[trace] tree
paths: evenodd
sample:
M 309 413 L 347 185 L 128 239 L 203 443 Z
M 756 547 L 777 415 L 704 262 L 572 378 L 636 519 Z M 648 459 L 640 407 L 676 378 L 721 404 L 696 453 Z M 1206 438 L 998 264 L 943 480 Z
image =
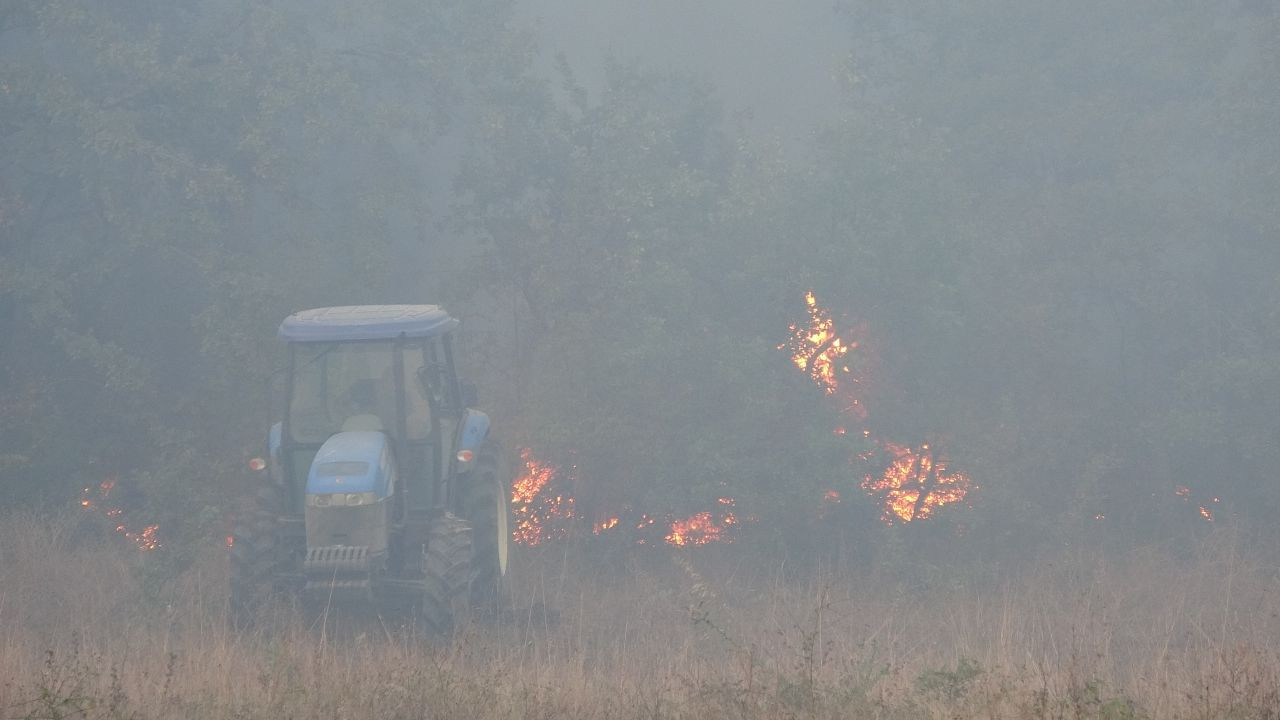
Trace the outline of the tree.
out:
M 436 142 L 472 101 L 469 87 L 526 60 L 520 39 L 507 30 L 504 2 L 236 3 L 194 7 L 148 2 L 116 7 L 69 0 L 49 3 L 9 3 L 0 15 L 4 51 L 0 53 L 0 207 L 0 322 L 7 341 L 1 349 L 3 421 L 0 473 L 5 500 L 63 499 L 110 474 L 135 474 L 157 499 L 182 500 L 201 487 L 213 498 L 222 478 L 262 441 L 262 384 L 272 368 L 274 327 L 288 312 L 311 305 L 385 301 L 392 288 L 392 250 L 405 263 L 440 251 L 431 233 L 430 198 L 422 190 L 422 178 L 439 173 Z M 420 292 L 421 276 L 408 275 L 399 291 Z

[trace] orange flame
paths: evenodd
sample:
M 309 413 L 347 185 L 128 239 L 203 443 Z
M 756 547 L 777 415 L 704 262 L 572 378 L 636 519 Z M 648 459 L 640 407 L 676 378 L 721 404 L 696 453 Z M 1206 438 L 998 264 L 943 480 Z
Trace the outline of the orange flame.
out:
M 865 491 L 883 500 L 882 519 L 888 524 L 926 519 L 931 516 L 936 508 L 963 500 L 973 486 L 966 474 L 946 472 L 945 463 L 925 444 L 917 451 L 907 447 L 876 440 L 882 449 L 890 454 L 892 460 L 880 477 L 866 476 L 860 485 Z M 868 414 L 853 386 L 861 384 L 863 379 L 852 374 L 847 355 L 859 345 L 855 342 L 846 342 L 837 334 L 830 312 L 819 306 L 813 291 L 804 294 L 809 321 L 806 325 L 790 324 L 791 338 L 776 347 L 790 352 L 792 363 L 805 373 L 828 395 L 840 394 L 850 399 L 843 411 L 865 421 Z M 876 454 L 872 447 L 855 452 L 854 458 L 861 461 L 870 461 Z M 822 501 L 828 505 L 841 502 L 836 490 L 826 490 Z M 841 424 L 832 431 L 837 436 L 847 435 L 847 428 Z M 871 440 L 871 431 L 864 427 L 861 431 L 863 438 Z
M 540 461 L 533 457 L 530 448 L 521 448 L 520 455 L 524 470 L 515 480 L 512 487 L 512 503 L 526 505 L 532 502 L 547 484 L 556 471 L 554 467 Z
M 732 537 L 728 535 L 729 528 L 738 523 L 737 516 L 730 510 L 726 510 L 718 519 L 709 511 L 699 512 L 685 519 L 672 521 L 669 532 L 664 538 L 665 542 L 673 546 L 701 545 L 717 542 L 732 542 Z M 717 499 L 718 504 L 732 509 L 735 503 L 732 498 L 722 497 Z
M 529 448 L 522 448 L 520 452 L 522 471 L 513 482 L 511 500 L 514 518 L 513 538 L 518 544 L 537 545 L 547 540 L 564 537 L 568 534 L 567 522 L 575 517 L 573 498 L 560 494 L 553 494 L 547 490 L 559 473 L 559 468 L 535 458 Z
M 886 442 L 881 445 L 891 457 L 891 463 L 878 478 L 867 474 L 860 486 L 867 492 L 880 497 L 884 504 L 882 519 L 888 525 L 897 521 L 908 522 L 927 519 L 941 506 L 963 501 L 973 486 L 969 478 L 962 473 L 947 473 L 945 460 L 936 457 L 928 444 L 922 444 L 918 450 Z
M 809 319 L 806 325 L 793 324 L 789 326 L 790 336 L 788 340 L 778 345 L 776 349 L 789 351 L 792 363 L 800 370 L 806 373 L 825 394 L 833 395 L 842 389 L 842 382 L 847 380 L 851 383 L 859 382 L 852 375 L 847 356 L 859 344 L 843 340 L 835 330 L 835 324 L 829 311 L 819 306 L 813 291 L 805 292 L 805 302 Z M 849 406 L 847 410 L 865 418 L 865 411 L 859 398 L 849 392 Z
M 674 521 L 671 525 L 670 531 L 664 538 L 667 543 L 674 546 L 701 545 L 720 541 L 731 542 L 731 539 L 725 536 L 725 529 L 736 521 L 734 516 L 730 515 L 719 524 L 712 518 L 711 513 L 704 511 L 683 520 Z
M 514 520 L 513 539 L 518 544 L 533 546 L 568 537 L 576 526 L 585 535 L 585 521 L 580 526 L 574 498 L 557 491 L 555 486 L 563 474 L 559 467 L 536 458 L 529 448 L 522 448 L 520 454 L 522 470 L 512 483 L 511 494 Z M 621 515 L 610 514 L 590 525 L 592 534 L 597 535 L 629 527 L 634 544 L 644 545 L 661 536 L 670 545 L 700 545 L 716 542 L 730 542 L 727 529 L 739 522 L 733 511 L 735 499 L 721 496 L 716 502 L 721 508 L 718 512 L 702 511 L 684 519 L 665 522 L 668 532 L 663 536 L 657 525 L 658 519 L 644 512 L 625 521 Z

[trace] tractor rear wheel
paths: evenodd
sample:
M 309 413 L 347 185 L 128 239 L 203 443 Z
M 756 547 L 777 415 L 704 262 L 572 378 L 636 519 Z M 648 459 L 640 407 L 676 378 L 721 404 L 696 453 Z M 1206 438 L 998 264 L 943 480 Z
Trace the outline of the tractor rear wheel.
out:
M 284 568 L 287 559 L 285 549 L 278 535 L 277 520 L 284 507 L 283 492 L 273 482 L 259 487 L 250 506 L 237 520 L 230 538 L 229 598 L 232 623 L 238 626 L 250 625 L 276 589 L 274 585 L 277 576 Z
M 467 523 L 450 512 L 445 512 L 432 520 L 427 533 L 427 541 L 423 556 L 424 589 L 420 610 L 424 622 L 431 633 L 438 638 L 448 638 L 455 628 L 464 624 L 468 608 L 473 555 L 472 530 Z
M 499 471 L 499 450 L 495 444 L 490 443 L 481 449 L 476 466 L 462 491 L 462 514 L 472 528 L 472 541 L 474 553 L 471 587 L 471 607 L 488 612 L 496 612 L 500 607 L 509 551 L 510 535 L 508 519 L 509 507 L 506 485 Z

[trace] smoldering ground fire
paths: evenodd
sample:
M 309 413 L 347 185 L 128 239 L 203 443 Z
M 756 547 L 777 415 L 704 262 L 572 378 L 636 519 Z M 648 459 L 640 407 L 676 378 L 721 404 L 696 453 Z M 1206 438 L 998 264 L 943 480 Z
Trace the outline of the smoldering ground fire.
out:
M 520 545 L 534 546 L 569 537 L 577 531 L 586 536 L 586 524 L 578 514 L 575 499 L 564 491 L 574 468 L 566 469 L 536 457 L 530 448 L 521 448 L 520 453 L 520 471 L 511 486 L 511 500 L 514 523 L 512 534 L 513 540 Z M 684 518 L 666 517 L 660 527 L 658 519 L 646 513 L 634 514 L 620 509 L 615 513 L 607 513 L 590 524 L 590 535 L 597 536 L 630 533 L 630 542 L 637 544 L 651 544 L 656 527 L 665 528 L 660 540 L 672 546 L 701 545 L 717 542 L 732 542 L 731 529 L 740 522 L 734 512 L 735 500 L 728 497 L 717 498 L 717 509 L 696 512 Z M 624 522 L 622 517 L 633 517 L 634 521 Z
M 161 547 L 158 535 L 159 528 L 158 524 L 144 524 L 140 526 L 136 523 L 126 523 L 126 512 L 122 507 L 109 501 L 118 481 L 112 477 L 103 480 L 95 486 L 83 488 L 78 504 L 86 511 L 93 512 L 101 511 L 113 524 L 114 531 L 143 551 L 155 550 Z

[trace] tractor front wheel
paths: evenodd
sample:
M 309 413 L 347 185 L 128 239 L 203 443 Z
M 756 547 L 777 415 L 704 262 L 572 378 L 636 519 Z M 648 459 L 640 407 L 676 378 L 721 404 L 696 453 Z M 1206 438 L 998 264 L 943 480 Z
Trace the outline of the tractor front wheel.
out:
M 472 529 L 467 523 L 450 512 L 445 512 L 432 520 L 427 535 L 427 541 L 423 556 L 424 591 L 420 608 L 423 621 L 430 632 L 438 638 L 448 638 L 455 628 L 464 624 L 468 607 L 473 558 Z
M 462 492 L 462 512 L 473 531 L 474 564 L 471 587 L 471 601 L 474 608 L 489 612 L 500 610 L 503 587 L 503 578 L 506 573 L 510 541 L 508 489 L 499 470 L 500 452 L 495 444 L 491 443 L 482 448 L 471 476 L 465 480 Z
M 284 506 L 282 491 L 272 482 L 260 487 L 254 497 L 251 506 L 238 518 L 230 538 L 229 594 L 230 618 L 236 626 L 244 626 L 252 623 L 275 590 L 275 580 L 285 563 L 284 548 L 278 535 L 277 520 Z

